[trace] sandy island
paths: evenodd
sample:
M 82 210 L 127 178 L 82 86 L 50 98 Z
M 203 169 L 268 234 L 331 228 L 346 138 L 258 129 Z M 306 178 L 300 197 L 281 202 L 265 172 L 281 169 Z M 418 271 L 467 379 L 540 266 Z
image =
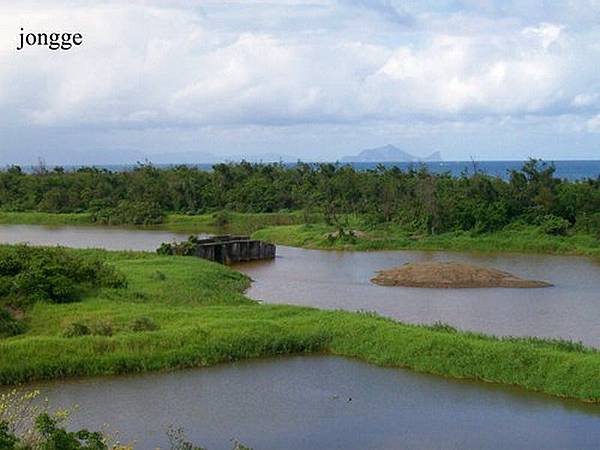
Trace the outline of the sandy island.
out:
M 418 263 L 410 263 L 388 270 L 379 271 L 377 276 L 371 279 L 373 283 L 385 286 L 398 286 L 428 288 L 540 288 L 553 286 L 552 284 L 541 281 L 523 279 L 504 271 L 457 262 L 420 262 Z

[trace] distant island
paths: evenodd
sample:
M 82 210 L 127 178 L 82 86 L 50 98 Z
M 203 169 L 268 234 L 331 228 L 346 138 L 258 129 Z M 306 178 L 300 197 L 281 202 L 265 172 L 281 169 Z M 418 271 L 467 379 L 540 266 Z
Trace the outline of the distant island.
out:
M 423 158 L 415 156 L 393 145 L 387 145 L 385 146 L 362 150 L 359 154 L 350 156 L 345 156 L 340 160 L 343 162 L 417 162 L 438 161 L 442 161 L 441 153 L 437 151 L 428 156 Z

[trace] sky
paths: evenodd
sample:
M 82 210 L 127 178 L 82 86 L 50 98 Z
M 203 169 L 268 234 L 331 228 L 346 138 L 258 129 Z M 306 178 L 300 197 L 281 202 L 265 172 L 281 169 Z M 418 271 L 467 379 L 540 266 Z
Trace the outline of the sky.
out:
M 41 159 L 51 164 L 100 164 L 134 162 L 142 157 L 161 162 L 178 162 L 204 154 L 250 157 L 276 153 L 304 161 L 335 160 L 368 148 L 392 144 L 421 157 L 439 150 L 445 160 L 509 160 L 537 157 L 547 159 L 600 159 L 600 12 L 600 0 L 221 0 L 217 1 L 183 0 L 0 0 L 0 165 L 32 163 Z M 67 51 L 52 51 L 44 47 L 27 47 L 17 52 L 21 26 L 27 32 L 80 32 L 84 44 Z

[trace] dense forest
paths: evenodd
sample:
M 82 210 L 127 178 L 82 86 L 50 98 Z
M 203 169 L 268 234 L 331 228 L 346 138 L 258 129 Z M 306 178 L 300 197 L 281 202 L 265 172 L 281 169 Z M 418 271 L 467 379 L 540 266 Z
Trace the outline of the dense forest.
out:
M 38 211 L 60 213 L 88 212 L 92 214 L 93 220 L 102 223 L 156 224 L 161 222 L 167 213 L 199 214 L 217 211 L 259 212 L 303 211 L 307 217 L 318 215 L 330 224 L 339 224 L 347 214 L 359 215 L 368 224 L 395 223 L 407 229 L 434 234 L 456 230 L 495 231 L 517 220 L 546 227 L 549 233 L 560 234 L 572 227 L 597 234 L 600 229 L 600 178 L 577 181 L 556 179 L 554 166 L 538 160 L 530 160 L 519 170 L 511 171 L 505 179 L 488 176 L 475 170 L 455 178 L 448 174 L 433 174 L 424 167 L 404 171 L 394 167 L 360 171 L 347 165 L 299 163 L 292 167 L 276 164 L 218 164 L 210 171 L 184 166 L 160 169 L 148 164 L 140 164 L 130 171 L 116 172 L 95 168 L 83 168 L 73 171 L 56 168 L 49 170 L 41 167 L 29 174 L 15 165 L 0 172 L 0 211 Z

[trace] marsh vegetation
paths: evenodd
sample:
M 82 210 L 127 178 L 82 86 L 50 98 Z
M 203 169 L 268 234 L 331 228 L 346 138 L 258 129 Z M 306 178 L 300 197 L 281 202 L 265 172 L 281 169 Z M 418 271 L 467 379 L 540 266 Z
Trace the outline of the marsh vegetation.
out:
M 591 401 L 600 401 L 600 386 L 595 375 L 600 369 L 600 354 L 595 350 L 566 342 L 531 338 L 500 338 L 458 331 L 450 327 L 408 325 L 372 314 L 331 311 L 296 306 L 257 304 L 242 293 L 251 283 L 247 277 L 228 268 L 191 257 L 162 256 L 145 253 L 80 250 L 60 250 L 73 258 L 90 258 L 121 274 L 126 282 L 115 286 L 102 286 L 85 292 L 77 301 L 65 303 L 39 298 L 26 308 L 22 319 L 27 332 L 0 340 L 0 383 L 8 384 L 79 375 L 114 374 L 210 365 L 220 362 L 274 355 L 321 352 L 357 357 L 376 364 L 407 367 L 424 372 L 516 385 L 556 395 Z M 16 248 L 8 247 L 5 254 L 10 255 Z

